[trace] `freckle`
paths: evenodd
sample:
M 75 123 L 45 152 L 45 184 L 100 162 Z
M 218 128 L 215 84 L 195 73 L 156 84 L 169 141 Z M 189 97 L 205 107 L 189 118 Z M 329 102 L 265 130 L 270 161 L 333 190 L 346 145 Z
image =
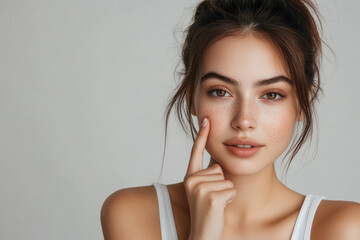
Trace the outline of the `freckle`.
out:
M 210 120 L 210 123 L 215 123 L 215 124 L 219 123 L 223 123 L 225 121 L 225 117 L 222 111 L 212 111 L 207 113 L 206 113 Z

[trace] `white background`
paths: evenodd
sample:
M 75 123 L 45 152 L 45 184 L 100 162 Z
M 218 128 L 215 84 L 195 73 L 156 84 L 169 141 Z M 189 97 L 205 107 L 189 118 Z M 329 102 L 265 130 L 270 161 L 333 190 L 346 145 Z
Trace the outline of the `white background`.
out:
M 0 239 L 101 239 L 100 210 L 103 202 L 108 195 L 120 188 L 149 185 L 159 177 L 162 159 L 164 139 L 164 123 L 163 113 L 176 82 L 174 72 L 179 59 L 182 39 L 181 31 L 186 27 L 197 1 L 185 0 L 159 1 L 43 0 L 0 0 L 0 234 Z M 291 166 L 286 185 L 299 193 L 325 195 L 329 199 L 360 202 L 359 184 L 360 180 L 359 113 L 360 66 L 359 1 L 321 0 L 318 5 L 324 17 L 325 40 L 335 52 L 335 57 L 325 48 L 326 57 L 322 69 L 324 94 L 319 105 L 319 138 L 318 153 L 315 158 L 299 155 Z M 171 118 L 165 161 L 161 182 L 168 184 L 183 181 L 193 140 L 185 136 L 175 118 Z

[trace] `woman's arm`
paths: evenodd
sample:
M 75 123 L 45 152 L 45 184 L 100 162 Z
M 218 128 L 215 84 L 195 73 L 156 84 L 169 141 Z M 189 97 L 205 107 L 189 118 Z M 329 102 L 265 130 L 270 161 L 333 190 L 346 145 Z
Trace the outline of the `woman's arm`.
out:
M 110 195 L 104 202 L 101 211 L 101 222 L 104 238 L 106 240 L 114 240 L 125 239 L 129 240 L 136 239 L 159 239 L 160 229 L 158 218 L 156 218 L 159 209 L 156 209 L 157 201 L 155 189 L 151 186 L 144 186 L 142 187 L 138 187 L 122 189 Z
M 101 211 L 101 222 L 104 238 L 105 240 L 124 239 L 128 239 L 128 233 L 127 228 L 129 225 L 128 219 L 130 215 L 129 210 L 131 208 L 129 200 L 129 196 L 124 191 L 120 190 L 120 191 L 114 193 L 107 198 L 103 204 Z

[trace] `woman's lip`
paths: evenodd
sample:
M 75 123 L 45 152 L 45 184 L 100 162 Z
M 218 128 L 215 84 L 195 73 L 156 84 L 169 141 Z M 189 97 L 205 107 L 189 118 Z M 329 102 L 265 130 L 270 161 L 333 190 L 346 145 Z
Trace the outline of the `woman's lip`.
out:
M 250 145 L 256 147 L 263 146 L 265 145 L 260 144 L 255 141 L 251 139 L 245 138 L 234 138 L 229 140 L 223 143 L 226 145 Z
M 227 150 L 234 155 L 241 158 L 245 158 L 250 157 L 254 155 L 259 151 L 260 151 L 263 146 L 259 146 L 250 148 L 243 148 L 237 147 L 230 145 L 226 145 Z

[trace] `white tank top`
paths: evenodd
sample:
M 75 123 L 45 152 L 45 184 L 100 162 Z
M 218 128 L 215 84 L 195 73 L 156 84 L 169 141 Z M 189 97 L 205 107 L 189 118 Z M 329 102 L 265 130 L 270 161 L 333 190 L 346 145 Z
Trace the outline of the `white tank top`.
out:
M 295 224 L 291 238 L 291 240 L 310 240 L 311 229 L 316 210 L 322 199 L 326 199 L 326 196 L 319 196 L 311 194 L 306 195 Z M 170 198 L 166 185 L 159 183 L 154 182 L 151 184 L 155 187 L 157 194 L 160 220 L 161 232 L 162 240 L 178 240 L 177 235 L 175 223 L 172 210 Z

